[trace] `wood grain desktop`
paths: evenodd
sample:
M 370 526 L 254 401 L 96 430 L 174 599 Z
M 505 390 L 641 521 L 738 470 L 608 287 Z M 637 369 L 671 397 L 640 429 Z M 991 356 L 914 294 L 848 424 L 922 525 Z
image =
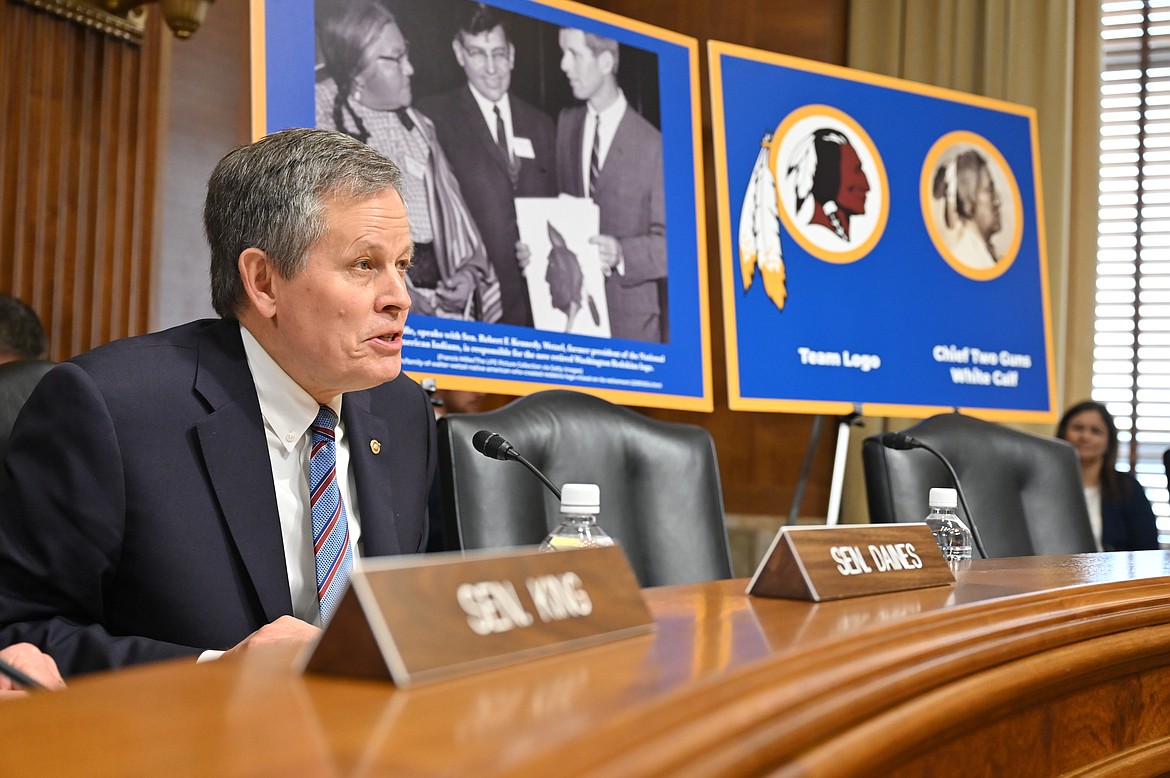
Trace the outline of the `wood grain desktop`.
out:
M 361 775 L 505 776 L 990 775 L 1156 775 L 1170 769 L 1170 552 L 1139 552 L 976 561 L 952 585 L 820 603 L 747 597 L 744 579 L 644 590 L 657 632 L 406 691 L 386 683 L 294 674 L 289 653 L 275 651 L 243 660 L 211 663 L 173 662 L 71 680 L 69 690 L 0 704 L 0 775 L 174 776 Z

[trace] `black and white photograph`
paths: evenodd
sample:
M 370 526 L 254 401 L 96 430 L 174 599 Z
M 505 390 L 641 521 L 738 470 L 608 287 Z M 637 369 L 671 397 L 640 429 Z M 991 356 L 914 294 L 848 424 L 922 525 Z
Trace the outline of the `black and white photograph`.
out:
M 665 207 L 657 55 L 581 29 L 565 28 L 468 0 L 316 0 L 316 126 L 341 130 L 385 153 L 400 164 L 416 254 L 408 276 L 415 314 L 537 328 L 527 268 L 534 249 L 522 241 L 515 206 L 517 198 L 550 198 L 563 194 L 592 202 L 601 216 L 588 253 L 604 280 L 610 337 L 664 343 L 669 340 Z

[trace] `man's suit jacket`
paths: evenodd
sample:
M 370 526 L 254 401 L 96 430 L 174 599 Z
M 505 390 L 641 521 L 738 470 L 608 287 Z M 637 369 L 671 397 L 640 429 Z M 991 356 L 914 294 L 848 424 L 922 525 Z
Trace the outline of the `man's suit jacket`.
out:
M 514 137 L 530 139 L 534 158 L 516 157 L 518 167 L 514 186 L 508 159 L 497 144 L 468 86 L 464 85 L 458 89 L 419 101 L 417 106 L 434 124 L 440 143 L 460 185 L 464 198 L 484 241 L 489 259 L 499 279 L 503 308 L 503 323 L 532 326 L 532 317 L 527 287 L 516 260 L 515 244 L 519 239 L 514 197 L 556 197 L 554 124 L 547 115 L 519 98 L 509 95 Z
M 665 294 L 659 296 L 667 275 L 662 147 L 661 134 L 631 107 L 625 111 L 598 177 L 594 199 L 600 209 L 600 233 L 619 238 L 626 268 L 623 276 L 614 271 L 605 281 L 612 337 L 649 341 L 664 341 L 663 328 Z M 582 176 L 582 149 L 586 108 L 582 105 L 562 110 L 557 123 L 557 178 L 559 191 L 576 196 L 587 196 L 587 185 Z
M 0 496 L 0 645 L 27 640 L 50 652 L 66 675 L 231 647 L 256 629 L 291 611 L 291 597 L 263 420 L 236 321 L 199 321 L 159 333 L 118 341 L 59 365 L 43 378 L 16 422 L 7 463 L 13 481 Z M 346 394 L 342 405 L 365 557 L 423 551 L 426 541 L 426 500 L 436 461 L 435 420 L 425 393 L 409 378 L 402 376 L 376 389 Z

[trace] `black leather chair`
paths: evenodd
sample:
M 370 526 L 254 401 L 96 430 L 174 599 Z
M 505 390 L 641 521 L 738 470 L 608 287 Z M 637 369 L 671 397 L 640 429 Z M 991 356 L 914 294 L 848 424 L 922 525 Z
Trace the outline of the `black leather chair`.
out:
M 958 475 L 988 556 L 997 557 L 1079 553 L 1096 551 L 1084 495 L 1079 463 L 1075 450 L 1063 440 L 1026 433 L 957 413 L 948 413 L 928 418 L 904 431 L 934 448 L 950 460 Z M 921 449 L 895 450 L 885 448 L 877 435 L 864 439 L 862 452 L 870 517 L 872 522 L 921 521 L 928 513 L 929 488 L 954 486 L 944 466 L 930 452 Z
M 500 434 L 557 486 L 567 482 L 598 483 L 602 506 L 597 523 L 621 544 L 642 586 L 651 586 L 697 582 L 732 577 L 716 451 L 710 433 L 697 426 L 659 421 L 587 394 L 551 389 L 520 398 L 497 410 L 475 414 L 448 414 L 439 421 L 441 502 L 448 548 L 465 550 L 536 545 L 560 522 L 559 505 L 552 493 L 520 463 L 490 459 L 474 450 L 471 440 L 481 428 Z
M 20 410 L 43 375 L 55 366 L 54 362 L 42 360 L 19 360 L 0 365 L 0 488 L 9 481 L 7 468 L 3 466 L 13 425 Z

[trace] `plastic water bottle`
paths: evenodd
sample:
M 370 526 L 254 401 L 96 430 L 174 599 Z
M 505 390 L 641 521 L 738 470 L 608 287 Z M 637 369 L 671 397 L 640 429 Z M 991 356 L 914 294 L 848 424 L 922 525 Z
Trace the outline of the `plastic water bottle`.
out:
M 545 539 L 540 546 L 541 551 L 556 551 L 607 546 L 615 545 L 614 539 L 598 526 L 596 521 L 600 506 L 599 487 L 595 484 L 581 484 L 567 483 L 562 486 L 560 510 L 563 520 Z
M 959 518 L 955 512 L 957 504 L 957 491 L 952 488 L 931 488 L 929 494 L 930 515 L 926 517 L 925 521 L 931 530 L 944 558 L 949 562 L 971 561 L 972 557 L 972 536 L 969 529 Z

